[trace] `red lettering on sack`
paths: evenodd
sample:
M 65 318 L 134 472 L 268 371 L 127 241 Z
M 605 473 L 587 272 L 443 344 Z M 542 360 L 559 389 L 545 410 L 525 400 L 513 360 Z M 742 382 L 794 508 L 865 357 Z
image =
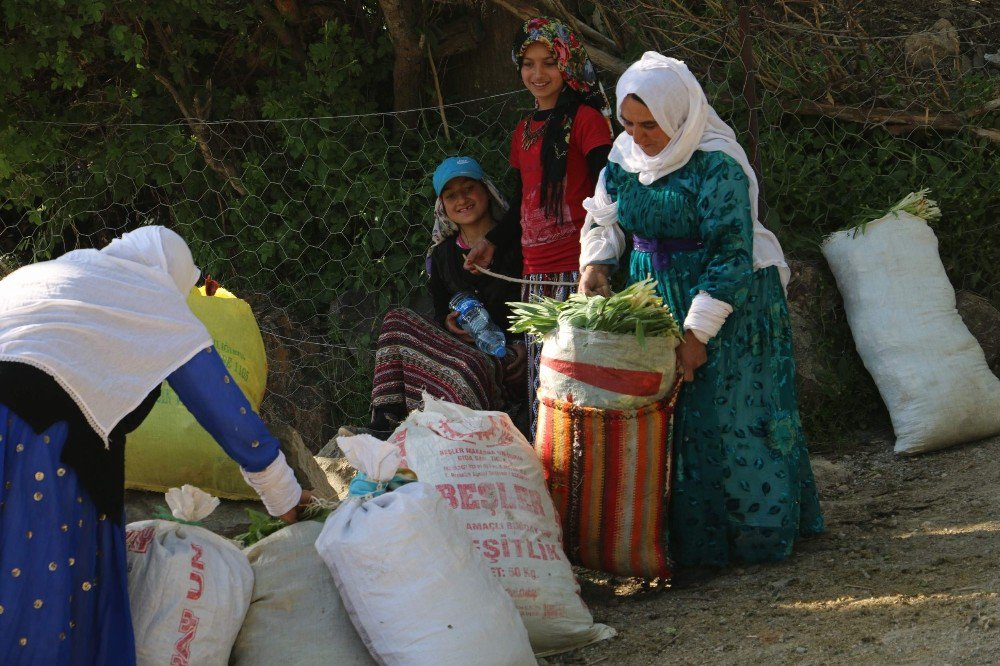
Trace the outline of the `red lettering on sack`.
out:
M 188 666 L 190 657 L 191 645 L 196 635 L 199 619 L 190 609 L 184 609 L 182 613 L 178 630 L 183 635 L 175 644 L 174 652 L 171 658 L 170 666 Z
M 463 510 L 477 510 L 479 507 L 479 503 L 472 498 L 476 491 L 476 484 L 458 484 L 457 488 L 459 493 L 460 505 Z
M 199 572 L 192 571 L 189 576 L 191 580 L 195 583 L 197 587 L 193 587 L 187 591 L 187 598 L 191 600 L 198 600 L 201 596 L 203 588 L 203 577 Z
M 514 488 L 518 500 L 519 508 L 536 514 L 541 516 L 545 514 L 542 505 L 540 492 L 514 484 Z
M 436 484 L 439 493 L 449 504 L 452 509 L 473 510 L 485 510 L 496 516 L 498 509 L 527 511 L 540 516 L 545 516 L 541 493 L 512 483 L 514 493 L 510 493 L 505 483 L 486 482 L 477 484 L 472 483 L 446 484 Z
M 155 529 L 152 525 L 139 530 L 128 530 L 126 533 L 126 546 L 129 551 L 141 554 L 145 554 L 148 550 L 149 546 L 155 535 Z
M 192 558 L 192 567 L 198 569 L 203 570 L 205 569 L 205 565 L 202 559 L 203 551 L 203 547 L 199 545 L 192 543 L 191 546 L 195 553 L 195 554 Z
M 202 594 L 204 581 L 202 574 L 195 570 L 205 570 L 205 565 L 201 558 L 203 552 L 203 548 L 196 544 L 192 543 L 191 546 L 195 553 L 191 560 L 192 570 L 189 575 L 190 580 L 194 582 L 197 587 L 192 587 L 187 593 L 187 598 L 191 600 L 199 600 Z
M 441 495 L 449 504 L 452 509 L 458 508 L 458 502 L 455 495 L 455 487 L 449 484 L 437 484 L 436 488 Z

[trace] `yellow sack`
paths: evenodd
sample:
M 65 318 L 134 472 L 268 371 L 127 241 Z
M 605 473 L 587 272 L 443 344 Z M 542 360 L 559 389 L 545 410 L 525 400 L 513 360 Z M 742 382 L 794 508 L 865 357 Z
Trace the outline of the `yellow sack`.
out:
M 257 499 L 257 494 L 244 482 L 238 466 L 197 422 L 168 384 L 164 382 L 154 408 L 140 427 L 127 436 L 125 456 L 125 479 L 127 488 L 151 491 L 162 491 L 190 483 L 213 495 L 231 499 Z M 220 287 L 213 296 L 207 296 L 202 288 L 193 289 L 186 300 L 193 312 L 206 326 L 228 370 L 244 393 L 255 411 L 259 409 L 266 386 L 267 364 L 263 342 L 258 325 L 248 304 Z

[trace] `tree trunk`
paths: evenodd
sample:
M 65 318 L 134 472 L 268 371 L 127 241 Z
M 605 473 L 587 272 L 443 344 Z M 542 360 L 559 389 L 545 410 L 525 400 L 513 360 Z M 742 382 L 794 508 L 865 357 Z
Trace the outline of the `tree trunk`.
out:
M 421 91 L 426 63 L 426 55 L 421 45 L 421 35 L 417 28 L 422 22 L 420 0 L 379 0 L 379 5 L 384 15 L 388 32 L 394 47 L 395 58 L 393 76 L 394 110 L 401 111 L 416 109 L 421 107 Z M 417 118 L 415 113 L 413 118 L 406 123 L 413 124 Z

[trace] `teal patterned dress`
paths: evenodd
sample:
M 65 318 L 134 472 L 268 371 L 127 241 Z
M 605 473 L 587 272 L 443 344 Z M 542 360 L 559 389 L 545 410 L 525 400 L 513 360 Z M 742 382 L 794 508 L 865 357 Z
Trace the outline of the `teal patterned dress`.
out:
M 611 199 L 618 202 L 619 223 L 626 233 L 644 237 L 701 240 L 702 248 L 670 253 L 669 265 L 656 272 L 650 252 L 632 251 L 629 282 L 655 276 L 659 291 L 681 323 L 699 290 L 732 305 L 734 310 L 707 348 L 707 363 L 695 372 L 695 381 L 684 386 L 678 400 L 674 428 L 675 458 L 669 529 L 671 555 L 679 566 L 725 566 L 731 559 L 752 562 L 786 559 L 796 537 L 820 533 L 824 526 L 797 405 L 790 322 L 785 298 L 776 267 L 752 270 L 752 227 L 747 178 L 737 162 L 724 153 L 696 151 L 687 165 L 647 186 L 613 162 L 607 166 L 606 186 Z

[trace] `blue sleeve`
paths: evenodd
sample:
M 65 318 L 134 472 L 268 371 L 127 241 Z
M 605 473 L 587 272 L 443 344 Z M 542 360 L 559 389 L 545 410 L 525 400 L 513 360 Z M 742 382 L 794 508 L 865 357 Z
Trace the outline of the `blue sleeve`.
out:
M 180 399 L 196 420 L 219 444 L 229 456 L 248 472 L 260 472 L 275 460 L 280 449 L 280 443 L 269 431 L 261 419 L 252 409 L 244 394 L 229 373 L 215 348 L 209 346 L 171 374 L 167 380 Z
M 697 200 L 698 213 L 700 218 L 699 233 L 704 243 L 707 262 L 704 272 L 691 292 L 705 291 L 714 298 L 730 304 L 735 308 L 741 307 L 747 299 L 753 268 L 753 227 L 747 177 L 738 163 L 730 157 L 720 152 L 712 152 L 706 161 L 707 166 Z

